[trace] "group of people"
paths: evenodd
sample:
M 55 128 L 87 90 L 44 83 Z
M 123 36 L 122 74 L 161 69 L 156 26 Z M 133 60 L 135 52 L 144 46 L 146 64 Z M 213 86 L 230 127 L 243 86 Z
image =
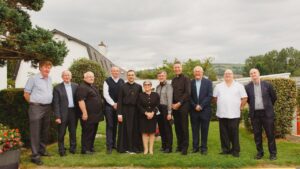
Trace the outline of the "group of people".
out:
M 267 136 L 270 155 L 270 160 L 276 160 L 277 153 L 274 132 L 274 120 L 275 116 L 273 106 L 276 100 L 276 94 L 271 84 L 261 80 L 259 70 L 254 68 L 250 70 L 251 82 L 245 86 L 235 81 L 233 77 L 233 72 L 229 69 L 224 72 L 224 81 L 216 85 L 214 89 L 211 81 L 204 77 L 203 67 L 197 66 L 193 69 L 194 79 L 190 79 L 182 73 L 182 63 L 174 62 L 173 69 L 176 76 L 169 84 L 166 71 L 158 71 L 157 78 L 159 82 L 154 91 L 151 81 L 145 80 L 142 86 L 135 82 L 135 72 L 131 70 L 127 71 L 127 83 L 120 76 L 120 69 L 116 67 L 111 67 L 111 76 L 104 81 L 102 96 L 94 85 L 94 72 L 84 72 L 82 84 L 71 83 L 72 73 L 66 70 L 61 73 L 63 82 L 57 85 L 52 90 L 52 83 L 49 74 L 53 64 L 48 61 L 40 61 L 39 66 L 40 73 L 28 79 L 24 91 L 24 97 L 30 103 L 29 112 L 31 148 L 32 152 L 31 161 L 39 165 L 43 164 L 40 157 L 51 155 L 45 150 L 50 122 L 50 113 L 54 112 L 58 126 L 58 151 L 61 157 L 66 155 L 64 138 L 68 127 L 70 142 L 69 153 L 76 154 L 76 131 L 78 119 L 80 120 L 82 130 L 81 141 L 81 154 L 91 154 L 95 152 L 94 143 L 99 123 L 105 115 L 106 125 L 106 154 L 111 154 L 114 148 L 120 153 L 136 154 L 135 153 L 153 154 L 153 148 L 157 126 L 161 136 L 161 151 L 165 153 L 173 153 L 173 141 L 172 124 L 174 123 L 177 142 L 176 152 L 187 155 L 189 144 L 189 113 L 192 130 L 192 153 L 200 152 L 203 156 L 208 153 L 207 141 L 212 108 L 210 103 L 214 101 L 217 105 L 217 115 L 219 122 L 221 149 L 220 154 L 225 155 L 230 154 L 235 157 L 239 157 L 240 148 L 239 141 L 239 125 L 241 110 L 248 101 L 250 115 L 257 151 L 255 159 L 261 159 L 264 155 L 262 143 L 262 129 L 264 129 Z

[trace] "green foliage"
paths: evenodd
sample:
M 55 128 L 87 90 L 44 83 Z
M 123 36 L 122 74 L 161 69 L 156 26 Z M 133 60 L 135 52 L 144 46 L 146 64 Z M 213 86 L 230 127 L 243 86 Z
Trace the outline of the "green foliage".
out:
M 0 43 L 0 66 L 6 64 L 5 60 L 21 60 L 30 61 L 35 68 L 40 60 L 48 60 L 52 61 L 54 66 L 62 64 L 65 56 L 67 55 L 68 51 L 64 42 L 57 42 L 52 39 L 53 37 L 52 33 L 48 30 L 43 29 L 39 27 L 33 28 L 32 27 L 30 19 L 30 15 L 26 12 L 29 10 L 39 11 L 42 7 L 44 2 L 43 0 L 0 0 L 0 34 L 1 38 Z
M 20 50 L 25 51 L 28 55 L 24 57 L 25 62 L 26 61 L 32 61 L 33 66 L 37 66 L 38 61 L 43 60 L 48 60 L 52 61 L 53 65 L 60 65 L 63 63 L 64 57 L 68 54 L 68 50 L 64 42 L 61 41 L 57 42 L 53 40 L 53 34 L 49 31 L 39 27 L 37 27 L 21 33 L 20 33 L 17 37 L 20 43 Z M 34 55 L 37 57 L 33 59 L 31 56 L 35 56 Z
M 296 97 L 297 102 L 297 106 L 300 107 L 300 88 L 298 88 L 297 91 L 297 99 Z
M 29 136 L 29 117 L 27 112 L 28 112 L 29 105 L 28 104 L 23 97 L 23 89 L 8 89 L 0 91 L 0 123 L 11 128 L 18 128 L 20 131 L 22 138 L 22 142 L 24 142 L 25 146 L 29 146 L 30 145 Z M 54 143 L 57 139 L 57 126 L 55 123 L 54 116 L 52 113 L 51 118 L 51 123 L 49 133 L 49 143 Z
M 267 79 L 263 79 L 265 80 L 272 84 L 277 95 L 277 100 L 274 107 L 275 115 L 275 136 L 278 138 L 283 138 L 287 135 L 285 134 L 290 134 L 292 125 L 292 121 L 294 117 L 293 115 L 295 110 L 296 104 L 296 95 L 297 93 L 296 88 L 296 84 L 294 80 L 282 78 L 269 78 Z M 244 117 L 244 123 L 246 128 L 250 131 L 252 131 L 251 126 L 250 120 L 249 116 L 247 112 L 245 112 Z
M 204 71 L 204 75 L 209 77 L 208 78 L 211 80 L 216 80 L 216 74 L 214 70 L 211 61 L 212 63 L 212 58 L 205 58 L 207 59 L 199 60 L 194 60 L 190 59 L 185 62 L 182 62 L 183 69 L 183 73 L 189 77 L 190 79 L 194 78 L 193 74 L 193 70 L 195 66 L 200 66 L 202 67 Z M 173 71 L 173 63 L 175 62 L 168 62 L 167 60 L 163 60 L 163 65 L 155 69 L 137 71 L 137 77 L 141 78 L 142 79 L 156 79 L 156 74 L 161 70 L 163 70 L 167 72 L 168 74 L 168 79 L 171 79 L 176 76 L 175 75 Z
M 218 77 L 223 77 L 224 73 L 226 69 L 231 69 L 234 73 L 235 77 L 237 75 L 243 75 L 244 65 L 245 64 L 237 64 L 221 63 L 215 63 L 213 64 L 212 64 Z
M 72 81 L 78 83 L 79 85 L 82 81 L 83 83 L 83 75 L 88 71 L 90 71 L 94 73 L 95 79 L 94 83 L 97 88 L 99 89 L 100 93 L 102 93 L 101 90 L 102 92 L 103 83 L 106 77 L 105 72 L 102 68 L 97 62 L 83 58 L 73 62 L 73 63 L 69 69 L 72 73 Z
M 251 68 L 258 68 L 260 71 L 261 75 L 273 74 L 280 73 L 291 72 L 292 76 L 299 76 L 300 74 L 300 51 L 297 50 L 292 47 L 288 48 L 285 48 L 280 51 L 273 50 L 263 55 L 253 56 L 251 56 L 246 60 L 244 69 L 243 74 L 247 77 Z

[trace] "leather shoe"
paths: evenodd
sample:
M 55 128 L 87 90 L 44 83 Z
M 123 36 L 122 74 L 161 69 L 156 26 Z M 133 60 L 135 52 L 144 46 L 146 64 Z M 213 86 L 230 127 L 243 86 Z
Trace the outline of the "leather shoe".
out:
M 182 150 L 181 154 L 183 155 L 187 155 L 187 150 Z
M 31 162 L 37 165 L 43 165 L 43 162 L 39 159 L 31 159 Z
M 231 153 L 227 152 L 225 152 L 223 151 L 218 154 L 223 155 L 229 155 Z
M 271 161 L 277 160 L 277 158 L 276 154 L 271 154 L 269 158 Z
M 45 153 L 40 153 L 39 152 L 40 156 L 44 156 L 49 157 L 51 156 L 51 154 L 47 152 L 43 152 Z
M 206 150 L 202 150 L 204 151 L 201 151 L 201 155 L 207 155 L 207 151 Z
M 64 152 L 59 152 L 59 154 L 61 157 L 66 156 L 66 153 Z
M 171 153 L 172 151 L 172 149 L 167 148 L 162 152 L 165 153 Z
M 263 158 L 264 154 L 262 153 L 257 153 L 255 157 L 253 158 L 257 160 L 258 160 Z
M 199 149 L 194 149 L 193 148 L 192 153 L 196 153 L 199 152 Z
M 235 152 L 231 154 L 233 155 L 231 156 L 236 157 L 240 157 L 240 154 L 237 152 Z

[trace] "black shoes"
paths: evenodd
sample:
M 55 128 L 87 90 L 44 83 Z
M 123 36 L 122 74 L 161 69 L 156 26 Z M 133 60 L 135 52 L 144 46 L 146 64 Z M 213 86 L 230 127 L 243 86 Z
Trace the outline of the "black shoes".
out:
M 38 158 L 34 159 L 31 159 L 31 162 L 37 165 L 43 165 L 43 162 Z
M 199 149 L 194 149 L 193 148 L 192 153 L 196 153 L 199 152 Z
M 59 154 L 61 157 L 66 156 L 66 153 L 64 152 L 59 152 Z
M 225 152 L 223 151 L 218 154 L 223 155 L 228 155 L 232 153 L 228 152 Z
M 236 158 L 240 157 L 240 156 L 239 152 L 233 152 L 232 155 L 234 157 L 238 157 Z
M 71 154 L 75 154 L 77 152 L 75 150 L 71 150 L 69 151 Z
M 92 155 L 94 153 L 91 151 L 81 151 L 81 154 Z
M 255 157 L 254 158 L 254 159 L 259 160 L 263 158 L 264 154 L 262 153 L 257 153 Z
M 271 161 L 277 160 L 277 158 L 276 154 L 271 154 L 269 158 Z
M 201 152 L 201 155 L 207 155 L 207 151 L 205 150 L 201 150 L 200 154 Z
M 181 148 L 177 147 L 176 150 L 176 152 L 181 152 L 183 150 Z
M 162 152 L 165 153 L 172 153 L 172 149 L 167 148 Z

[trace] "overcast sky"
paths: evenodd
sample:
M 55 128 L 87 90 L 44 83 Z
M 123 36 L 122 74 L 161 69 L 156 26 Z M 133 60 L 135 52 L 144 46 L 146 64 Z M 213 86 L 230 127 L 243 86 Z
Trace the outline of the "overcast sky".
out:
M 214 63 L 244 63 L 245 59 L 252 55 L 263 54 L 274 49 L 279 50 L 283 48 L 292 46 L 300 50 L 300 0 L 45 0 L 44 6 L 40 12 L 31 12 L 32 20 L 33 24 L 52 30 L 54 28 L 73 36 L 95 47 L 102 41 L 108 46 L 108 58 L 116 64 L 126 69 L 139 69 L 152 68 L 162 64 L 162 60 L 173 61 L 175 57 L 183 61 L 189 58 L 194 59 L 202 59 L 206 57 L 214 57 Z

